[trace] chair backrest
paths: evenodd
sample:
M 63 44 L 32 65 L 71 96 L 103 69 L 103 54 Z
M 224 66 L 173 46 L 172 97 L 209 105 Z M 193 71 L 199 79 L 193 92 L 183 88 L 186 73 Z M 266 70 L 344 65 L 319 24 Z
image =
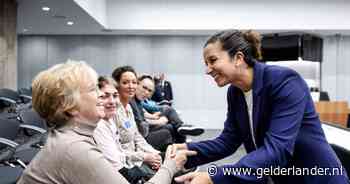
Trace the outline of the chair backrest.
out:
M 318 100 L 323 101 L 330 101 L 330 99 L 328 93 L 329 92 L 324 91 L 320 91 L 320 99 Z
M 348 173 L 350 173 L 350 151 L 346 149 L 341 147 L 334 144 L 331 144 L 331 146 L 335 152 L 341 162 L 343 166 L 347 172 Z
M 3 111 L 7 109 L 5 108 L 10 108 L 10 111 L 14 111 L 13 110 L 17 104 L 22 103 L 22 100 L 19 94 L 15 91 L 10 89 L 5 88 L 1 88 L 3 89 L 0 89 L 0 107 L 1 111 Z
M 32 96 L 32 91 L 30 89 L 26 88 L 20 88 L 18 91 L 19 94 L 28 95 L 28 96 Z
M 32 98 L 32 93 L 31 89 L 26 88 L 22 88 L 18 90 L 18 94 L 20 95 L 22 103 L 26 104 L 31 102 Z
M 19 167 L 13 167 L 5 165 L 0 166 L 0 183 L 3 184 L 15 184 L 16 182 L 20 177 L 23 171 L 23 169 Z
M 16 92 L 16 91 L 9 89 L 5 88 L 1 88 L 3 89 L 0 89 L 0 97 L 3 97 L 8 98 L 17 102 L 21 102 L 21 98 L 19 94 L 19 93 Z
M 0 117 L 0 136 L 1 138 L 5 138 L 13 141 L 14 140 L 16 139 L 18 133 L 20 128 L 19 126 L 20 122 L 16 120 L 9 119 Z M 0 149 L 3 149 L 5 147 L 4 145 L 0 145 Z
M 0 112 L 0 119 L 12 119 L 16 120 L 18 118 L 18 114 L 9 112 L 7 111 L 2 111 L 4 112 Z
M 21 120 L 23 124 L 33 125 L 37 127 L 42 128 L 46 130 L 47 130 L 47 125 L 45 120 L 39 116 L 39 114 L 33 109 L 29 109 L 27 110 L 21 111 L 19 115 Z

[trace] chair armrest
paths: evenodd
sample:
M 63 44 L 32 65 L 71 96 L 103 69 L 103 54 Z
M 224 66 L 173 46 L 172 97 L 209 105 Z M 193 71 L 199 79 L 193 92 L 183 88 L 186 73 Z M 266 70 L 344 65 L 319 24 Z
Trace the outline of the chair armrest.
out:
M 4 138 L 0 138 L 0 143 L 8 146 L 12 148 L 16 148 L 19 144 L 11 140 Z
M 23 98 L 30 100 L 32 100 L 32 97 L 28 95 L 21 94 L 20 97 Z
M 0 101 L 1 100 L 8 102 L 12 104 L 16 104 L 16 101 L 5 97 L 0 97 Z
M 15 158 L 14 156 L 16 152 L 16 150 L 19 146 L 19 144 L 11 140 L 3 138 L 0 138 L 0 144 L 8 145 L 7 146 L 11 148 L 7 151 L 1 152 L 0 157 L 0 162 L 10 166 L 13 167 L 17 167 L 13 164 L 15 163 L 19 164 L 21 167 L 25 169 L 27 167 L 25 163 L 18 158 Z
M 42 128 L 36 126 L 24 124 L 21 124 L 20 127 L 21 128 L 32 130 L 33 130 L 41 134 L 47 133 L 46 132 L 46 130 Z
M 0 161 L 1 163 L 6 162 L 13 158 L 14 153 L 15 155 L 16 148 L 17 148 L 19 144 L 11 140 L 3 138 L 0 138 L 0 144 L 7 145 L 5 146 L 9 147 L 9 150 L 3 151 L 0 153 Z

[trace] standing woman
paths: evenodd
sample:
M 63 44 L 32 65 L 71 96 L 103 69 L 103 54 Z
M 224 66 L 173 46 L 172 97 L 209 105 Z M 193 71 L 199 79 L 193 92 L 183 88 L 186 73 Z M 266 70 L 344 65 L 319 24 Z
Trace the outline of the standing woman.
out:
M 268 66 L 256 60 L 261 58 L 260 47 L 260 37 L 258 33 L 251 31 L 243 32 L 235 30 L 226 30 L 211 36 L 204 46 L 204 62 L 207 68 L 206 73 L 212 77 L 219 87 L 230 85 L 227 92 L 228 112 L 222 133 L 215 139 L 196 143 L 180 144 L 175 147 L 179 149 L 186 149 L 198 151 L 198 155 L 189 159 L 185 167 L 189 168 L 218 160 L 233 154 L 242 143 L 248 153 L 237 162 L 217 167 L 216 173 L 210 172 L 211 176 L 207 173 L 193 173 L 177 178 L 177 181 L 189 181 L 194 184 L 215 183 L 219 184 L 238 183 L 264 183 L 272 179 L 275 184 L 339 184 L 348 183 L 348 177 L 339 160 L 325 138 L 318 115 L 315 110 L 314 105 L 307 86 L 303 79 L 293 70 L 278 66 Z M 272 174 L 258 175 L 262 168 L 305 168 L 310 170 L 315 166 L 319 168 L 338 169 L 338 174 L 330 172 L 324 175 L 309 175 L 297 176 L 290 172 L 286 175 L 274 176 Z M 223 174 L 223 168 L 247 168 L 256 174 L 232 173 L 228 175 Z

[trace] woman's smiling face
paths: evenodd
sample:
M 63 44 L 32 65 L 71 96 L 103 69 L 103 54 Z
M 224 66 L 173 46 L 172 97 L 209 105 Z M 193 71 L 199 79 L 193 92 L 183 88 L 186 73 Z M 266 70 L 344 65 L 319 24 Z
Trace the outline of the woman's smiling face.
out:
M 206 74 L 211 75 L 219 87 L 222 87 L 234 81 L 236 74 L 236 68 L 234 64 L 235 60 L 229 56 L 228 52 L 222 49 L 222 45 L 219 41 L 212 43 L 209 44 L 205 47 L 203 52 L 205 65 L 206 65 Z

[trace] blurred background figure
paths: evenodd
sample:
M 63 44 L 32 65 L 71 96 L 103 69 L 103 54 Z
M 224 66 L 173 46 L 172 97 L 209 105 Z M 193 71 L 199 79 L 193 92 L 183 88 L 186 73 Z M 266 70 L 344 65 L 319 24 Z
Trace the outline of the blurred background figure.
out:
M 157 102 L 158 104 L 163 105 L 167 105 L 171 106 L 173 102 L 173 93 L 170 81 L 165 80 L 165 74 L 163 73 L 159 74 L 154 76 L 155 86 L 155 91 L 151 99 Z

